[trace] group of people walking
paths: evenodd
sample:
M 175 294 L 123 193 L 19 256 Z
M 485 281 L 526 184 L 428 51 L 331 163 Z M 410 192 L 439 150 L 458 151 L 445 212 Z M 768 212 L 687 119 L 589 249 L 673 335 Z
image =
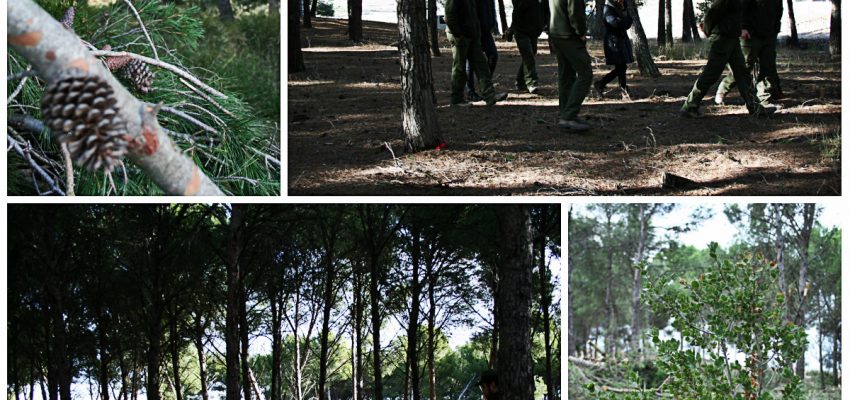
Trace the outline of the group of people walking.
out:
M 606 0 L 603 11 L 604 33 L 603 41 L 606 64 L 613 66 L 612 70 L 594 83 L 590 56 L 587 49 L 587 18 L 585 0 L 513 0 L 512 23 L 505 34 L 516 41 L 522 60 L 516 76 L 516 89 L 534 94 L 538 93 L 538 77 L 535 58 L 539 38 L 542 32 L 548 33 L 550 47 L 558 62 L 559 119 L 558 127 L 566 131 L 580 132 L 589 130 L 592 126 L 578 115 L 592 85 L 600 96 L 605 92 L 605 86 L 617 78 L 622 96 L 628 99 L 631 93 L 627 84 L 627 65 L 634 62 L 632 45 L 627 34 L 634 21 L 625 0 Z M 683 118 L 701 118 L 699 106 L 707 92 L 720 78 L 727 66 L 730 71 L 719 86 L 715 98 L 716 104 L 723 104 L 727 93 L 736 85 L 750 114 L 758 116 L 768 116 L 779 108 L 773 103 L 781 94 L 776 66 L 776 44 L 782 13 L 782 0 L 713 0 L 700 25 L 710 43 L 708 59 L 679 113 Z M 453 54 L 451 96 L 452 106 L 470 106 L 471 102 L 484 100 L 489 106 L 508 98 L 508 93 L 496 92 L 491 79 L 499 57 L 492 34 L 496 24 L 494 0 L 447 0 L 445 8 L 447 31 Z M 755 82 L 751 73 L 757 62 L 759 67 Z

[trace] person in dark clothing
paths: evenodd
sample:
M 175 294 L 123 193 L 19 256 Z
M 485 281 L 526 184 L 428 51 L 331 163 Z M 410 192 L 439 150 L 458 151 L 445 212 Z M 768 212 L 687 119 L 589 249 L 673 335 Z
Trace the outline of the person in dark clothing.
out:
M 699 105 L 709 88 L 718 81 L 727 64 L 732 70 L 741 95 L 745 102 L 748 112 L 752 115 L 762 117 L 774 113 L 777 109 L 772 106 L 765 107 L 756 100 L 756 94 L 752 84 L 752 76 L 746 67 L 740 44 L 739 37 L 746 34 L 742 29 L 742 5 L 741 0 L 714 0 L 706 12 L 702 26 L 703 31 L 709 36 L 710 48 L 707 62 L 680 111 L 680 116 L 688 118 L 698 118 L 702 116 L 699 110 Z
M 587 30 L 585 8 L 585 0 L 550 0 L 550 11 L 549 34 L 550 46 L 558 61 L 559 120 L 557 126 L 563 131 L 579 133 L 591 129 L 590 123 L 578 117 L 581 106 L 589 91 L 592 84 L 592 60 L 587 50 Z
M 471 63 L 481 89 L 481 95 L 488 105 L 492 105 L 507 98 L 507 93 L 496 93 L 491 80 L 491 75 L 481 44 L 481 25 L 478 17 L 477 0 L 447 0 L 445 7 L 445 20 L 448 28 L 447 35 L 452 47 L 451 102 L 452 106 L 468 106 L 472 105 L 464 98 L 464 87 L 467 81 L 465 67 L 467 60 Z
M 483 396 L 485 400 L 499 400 L 498 381 L 498 373 L 494 370 L 487 370 L 482 372 L 479 379 L 478 384 L 481 388 Z
M 756 93 L 759 102 L 766 106 L 781 95 L 780 80 L 778 75 L 776 63 L 776 48 L 777 38 L 781 28 L 781 20 L 783 13 L 782 0 L 744 0 L 744 7 L 742 25 L 744 33 L 740 40 L 741 48 L 744 56 L 747 69 L 753 72 L 758 62 L 758 73 L 755 77 Z M 716 104 L 723 104 L 725 95 L 737 84 L 733 74 L 728 73 L 718 87 L 715 98 Z
M 626 99 L 630 98 L 626 78 L 627 64 L 634 62 L 631 42 L 627 35 L 627 31 L 631 27 L 633 20 L 625 6 L 625 0 L 607 0 L 603 10 L 605 32 L 603 41 L 606 64 L 615 66 L 613 70 L 593 84 L 599 97 L 603 97 L 605 86 L 616 78 L 618 78 L 622 96 Z
M 494 0 L 477 0 L 477 6 L 478 16 L 481 26 L 481 46 L 486 57 L 491 77 L 495 70 L 498 60 L 498 53 L 495 41 L 492 33 L 496 25 L 496 12 Z M 470 101 L 478 101 L 483 100 L 478 94 L 475 89 L 475 79 L 474 70 L 471 63 L 467 60 L 466 68 L 467 78 L 467 96 Z
M 548 25 L 549 13 L 549 6 L 547 0 L 512 0 L 513 7 L 512 22 L 510 30 L 514 37 L 522 59 L 516 77 L 516 88 L 533 94 L 537 94 L 538 77 L 535 58 L 537 51 L 538 38 Z

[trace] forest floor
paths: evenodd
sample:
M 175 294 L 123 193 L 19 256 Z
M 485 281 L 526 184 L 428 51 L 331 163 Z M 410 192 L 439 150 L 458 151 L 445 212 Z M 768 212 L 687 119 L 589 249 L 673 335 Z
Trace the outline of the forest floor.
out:
M 439 120 L 445 148 L 403 155 L 399 61 L 397 50 L 398 32 L 394 24 L 364 22 L 365 44 L 354 45 L 348 40 L 346 20 L 316 19 L 312 29 L 301 29 L 307 72 L 288 75 L 288 186 L 290 195 L 836 195 L 841 194 L 840 143 L 841 112 L 840 61 L 831 59 L 823 45 L 812 43 L 804 50 L 780 49 L 778 62 L 785 98 L 779 101 L 784 108 L 770 119 L 749 118 L 736 91 L 726 98 L 733 105 L 715 106 L 712 90 L 702 104 L 707 117 L 697 120 L 680 119 L 678 111 L 705 62 L 697 56 L 674 61 L 658 57 L 661 78 L 640 77 L 636 64 L 630 65 L 628 76 L 633 95 L 630 101 L 621 100 L 614 81 L 603 100 L 586 99 L 581 116 L 592 123 L 593 130 L 585 134 L 568 134 L 557 129 L 557 62 L 542 39 L 537 60 L 541 94 L 520 93 L 513 86 L 520 58 L 514 42 L 498 42 L 499 60 L 494 79 L 498 90 L 511 93 L 508 100 L 490 108 L 478 103 L 472 108 L 449 108 L 451 50 L 442 31 L 442 56 L 432 58 Z M 684 188 L 670 189 L 661 186 L 661 176 L 665 172 L 683 176 L 697 183 Z M 595 80 L 608 71 L 599 42 L 590 44 Z M 392 147 L 396 160 L 384 144 Z

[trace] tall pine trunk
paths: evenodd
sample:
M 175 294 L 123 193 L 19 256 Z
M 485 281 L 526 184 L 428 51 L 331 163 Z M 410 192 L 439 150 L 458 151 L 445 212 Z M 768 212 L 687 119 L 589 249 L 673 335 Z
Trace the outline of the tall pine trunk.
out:
M 810 240 L 816 214 L 816 204 L 809 203 L 803 205 L 803 222 L 798 239 L 798 243 L 800 250 L 801 263 L 798 276 L 798 294 L 799 302 L 795 320 L 795 324 L 800 327 L 805 329 L 806 324 L 807 294 L 809 286 L 807 282 L 807 276 L 810 260 L 809 254 Z M 805 347 L 800 358 L 796 364 L 796 373 L 802 381 L 805 377 Z
M 372 345 L 373 357 L 372 356 L 374 381 L 373 392 L 373 399 L 383 399 L 383 393 L 382 370 L 380 330 L 381 329 L 380 300 L 379 281 L 380 277 L 379 254 L 372 254 L 370 262 L 370 309 L 373 341 Z
M 831 0 L 832 8 L 830 22 L 830 33 L 829 44 L 830 54 L 833 56 L 839 56 L 841 53 L 841 13 L 840 0 Z
M 363 337 L 362 333 L 363 329 L 364 307 L 363 298 L 362 294 L 364 290 L 361 271 L 362 265 L 360 262 L 354 264 L 352 269 L 353 281 L 354 312 L 353 319 L 353 359 L 353 400 L 362 400 L 363 396 Z
M 305 68 L 301 46 L 300 31 L 300 26 L 298 8 L 299 0 L 288 0 L 288 73 L 303 72 Z
M 277 285 L 273 285 L 270 291 L 271 319 L 270 329 L 272 332 L 272 360 L 271 383 L 271 400 L 282 400 L 281 389 L 281 371 L 282 349 L 282 341 L 281 328 L 282 322 L 281 311 L 282 307 L 279 303 L 279 290 Z
M 787 6 L 790 23 L 790 27 L 791 33 L 788 43 L 789 46 L 798 46 L 799 42 L 798 34 L 796 24 L 796 20 L 794 12 L 793 4 L 793 0 L 787 0 Z
M 431 48 L 431 52 L 432 56 L 437 57 L 441 56 L 439 44 L 438 28 L 437 5 L 437 0 L 428 0 L 428 28 L 430 36 Z
M 149 321 L 148 334 L 147 369 L 146 397 L 150 400 L 158 400 L 161 398 L 160 391 L 161 380 L 159 368 L 161 364 L 161 342 L 162 338 L 161 313 L 155 313 Z M 162 309 L 155 304 L 154 309 L 157 310 Z
M 239 373 L 240 367 L 239 348 L 240 296 L 241 277 L 240 260 L 243 244 L 243 236 L 244 210 L 242 205 L 234 204 L 232 207 L 227 248 L 228 265 L 226 321 L 225 331 L 226 351 L 226 400 L 239 400 L 241 396 L 240 379 Z
M 195 315 L 194 343 L 198 357 L 199 373 L 199 383 L 201 396 L 202 400 L 209 400 L 209 396 L 207 386 L 208 379 L 204 344 L 205 331 L 201 315 Z
M 310 0 L 303 0 L 302 5 L 302 14 L 301 12 L 302 17 L 303 27 L 306 28 L 312 28 L 311 18 L 312 14 L 311 7 L 310 8 L 311 3 Z
M 610 242 L 613 238 L 611 222 L 613 211 L 609 209 L 606 212 L 606 233 L 609 243 L 606 245 L 607 249 L 607 258 L 605 300 L 605 320 L 608 324 L 606 328 L 605 337 L 605 345 L 606 361 L 612 361 L 616 356 L 616 325 L 614 313 L 614 304 L 613 281 L 614 277 L 613 266 L 613 244 Z
M 429 248 L 425 255 L 426 273 L 426 279 L 428 283 L 428 287 L 427 292 L 429 308 L 427 319 L 427 329 L 428 333 L 427 354 L 428 371 L 429 383 L 429 400 L 436 400 L 436 381 L 435 358 L 435 337 L 436 311 L 436 303 L 435 294 L 436 278 L 434 268 L 434 261 L 432 253 Z
M 694 9 L 693 0 L 684 0 L 683 5 L 683 42 L 689 42 L 692 40 L 695 42 L 701 42 L 701 39 L 697 23 Z
M 517 400 L 532 400 L 534 392 L 534 383 L 532 371 L 531 344 L 531 316 L 533 259 L 532 252 L 532 234 L 530 216 L 528 207 L 519 205 L 501 206 L 498 212 L 498 225 L 500 241 L 500 251 L 499 274 L 500 290 L 495 302 L 499 302 L 500 317 L 500 329 L 498 367 L 499 396 L 506 399 Z
M 412 400 L 421 400 L 421 394 L 419 388 L 419 367 L 418 363 L 419 335 L 419 322 L 420 306 L 421 286 L 419 277 L 419 273 L 421 257 L 421 239 L 419 229 L 415 227 L 412 230 L 412 241 L 411 262 L 412 266 L 411 283 L 411 307 L 409 316 L 407 337 L 408 341 L 407 350 L 407 362 L 409 373 L 408 379 L 410 390 L 412 393 Z
M 665 46 L 665 41 L 667 36 L 665 31 L 666 27 L 666 22 L 665 20 L 666 16 L 665 7 L 666 3 L 665 0 L 658 0 L 658 4 L 657 29 L 657 46 L 661 47 Z
M 363 40 L 362 13 L 362 4 L 363 0 L 348 0 L 348 29 L 349 39 L 357 44 Z
M 319 370 L 318 393 L 318 400 L 325 400 L 326 395 L 325 390 L 327 378 L 330 326 L 331 312 L 334 306 L 335 300 L 334 287 L 335 283 L 334 246 L 334 237 L 329 237 L 328 233 L 322 232 L 325 237 L 325 264 L 324 268 L 325 276 L 323 292 L 323 317 L 322 328 L 320 336 L 320 355 Z M 334 232 L 329 235 L 336 235 Z
M 553 400 L 555 395 L 554 385 L 552 373 L 552 348 L 550 328 L 550 306 L 551 300 L 548 275 L 546 261 L 546 242 L 545 237 L 541 231 L 537 231 L 537 248 L 538 266 L 540 289 L 540 298 L 543 321 L 544 344 L 545 356 L 545 369 L 544 382 L 547 388 L 546 395 L 546 400 Z M 542 211 L 540 226 L 541 227 L 547 222 L 547 209 L 544 207 Z
M 642 286 L 642 277 L 640 269 L 634 267 L 633 272 L 632 300 L 631 347 L 632 351 L 639 350 L 641 346 L 640 339 L 641 326 L 642 320 L 640 294 Z M 649 215 L 647 211 L 648 204 L 640 203 L 638 206 L 638 215 L 639 233 L 636 252 L 634 261 L 636 266 L 643 261 L 647 238 L 648 234 L 647 229 Z
M 169 325 L 169 332 L 171 348 L 171 357 L 172 369 L 174 377 L 174 388 L 176 400 L 183 400 L 180 376 L 179 353 L 179 336 L 177 326 L 177 321 L 178 317 L 176 309 L 177 307 L 175 303 L 172 307 Z
M 672 5 L 671 0 L 658 0 L 665 2 L 665 19 L 666 23 L 665 36 L 665 42 L 668 47 L 673 47 L 674 43 L 673 37 L 672 18 Z
M 634 45 L 635 55 L 641 75 L 653 77 L 659 77 L 661 74 L 654 62 L 646 36 L 640 19 L 638 10 L 634 1 L 626 1 L 629 14 L 633 19 L 633 25 L 629 32 Z
M 239 307 L 239 339 L 241 346 L 240 354 L 241 358 L 242 382 L 242 388 L 244 400 L 253 400 L 252 392 L 249 359 L 249 330 L 247 318 L 247 309 L 248 293 L 244 286 L 245 273 L 241 275 L 240 287 L 241 289 Z
M 402 125 L 405 136 L 405 144 L 406 150 L 414 152 L 437 147 L 442 141 L 439 135 L 439 129 L 436 113 L 436 102 L 429 50 L 427 27 L 424 13 L 425 9 L 424 0 L 398 0 L 398 15 L 400 38 L 399 48 L 400 50 L 401 82 L 403 106 L 402 111 Z

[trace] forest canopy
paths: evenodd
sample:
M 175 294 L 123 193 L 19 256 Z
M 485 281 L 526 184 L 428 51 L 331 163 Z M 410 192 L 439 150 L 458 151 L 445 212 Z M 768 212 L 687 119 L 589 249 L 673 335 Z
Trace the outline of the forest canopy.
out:
M 481 391 L 476 383 L 483 370 L 498 370 L 500 391 L 510 398 L 560 397 L 560 317 L 559 307 L 560 206 L 410 205 L 12 205 L 9 209 L 9 248 L 7 393 L 10 398 L 70 400 L 77 397 L 107 399 L 364 399 L 479 398 Z

